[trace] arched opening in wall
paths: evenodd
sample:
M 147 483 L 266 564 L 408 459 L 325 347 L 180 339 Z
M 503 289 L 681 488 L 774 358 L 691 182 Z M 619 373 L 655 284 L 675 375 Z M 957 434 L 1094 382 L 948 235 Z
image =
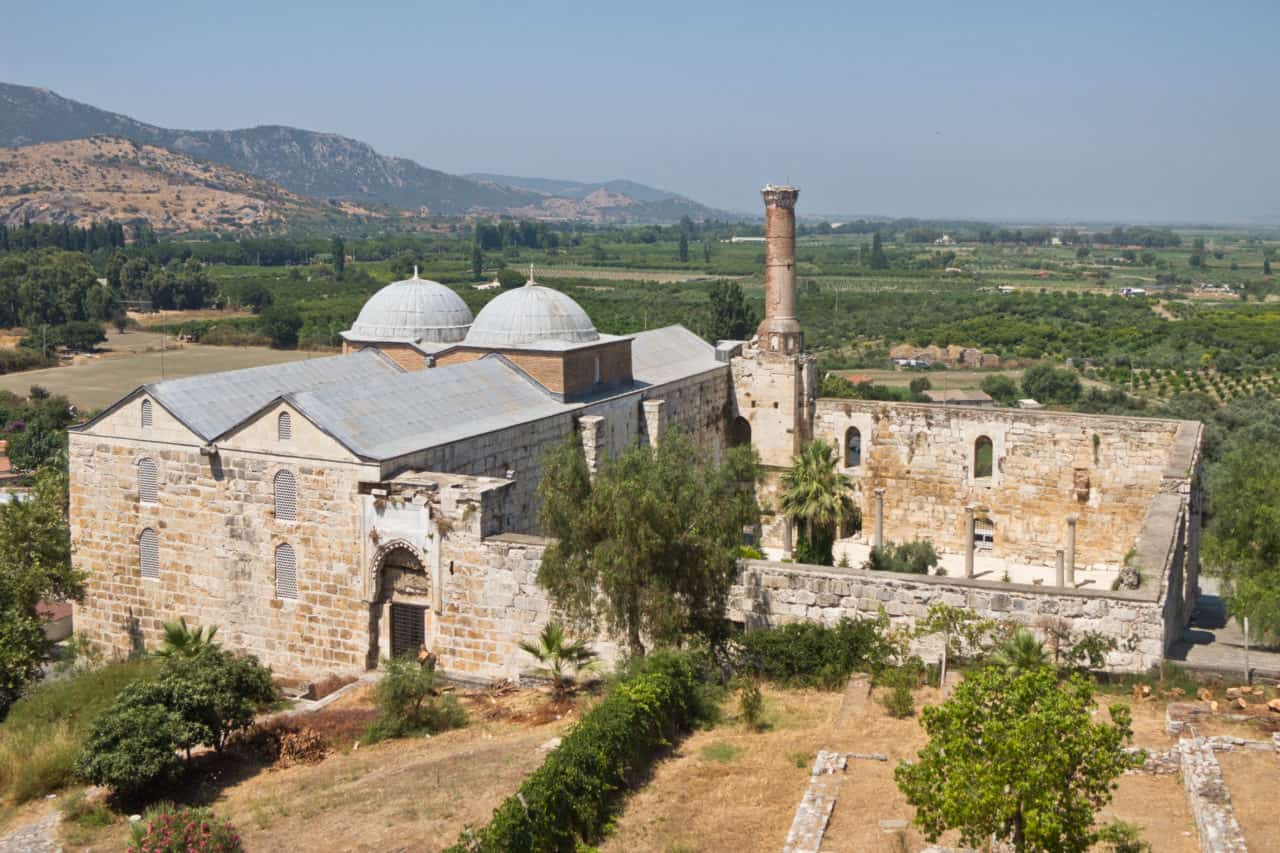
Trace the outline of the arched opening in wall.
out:
M 296 521 L 297 498 L 296 479 L 290 471 L 282 470 L 274 476 L 274 506 L 275 518 L 279 521 Z
M 846 431 L 844 444 L 845 448 L 845 467 L 857 467 L 861 465 L 862 459 L 862 438 L 859 429 L 855 427 L 851 427 Z
M 142 578 L 150 580 L 159 580 L 158 538 L 153 528 L 144 528 L 139 535 L 139 558 L 140 574 Z
M 407 545 L 393 544 L 381 554 L 377 565 L 378 597 L 375 607 L 375 619 L 378 625 L 373 637 L 374 647 L 369 657 L 375 664 L 381 656 L 398 657 L 417 654 L 426 644 L 428 615 L 432 599 L 431 579 L 418 553 Z
M 735 447 L 749 445 L 752 439 L 751 430 L 751 425 L 745 418 L 738 416 L 730 424 L 727 435 L 727 442 L 729 447 Z
M 279 599 L 297 600 L 298 596 L 296 555 L 293 547 L 285 542 L 277 546 L 274 553 L 275 586 L 275 597 Z
M 140 502 L 155 503 L 158 499 L 158 467 L 152 458 L 142 458 L 137 462 L 138 474 L 138 494 Z
M 141 425 L 143 429 L 150 429 L 153 425 L 153 405 L 151 401 L 145 399 L 141 401 L 140 412 Z
M 292 424 L 290 412 L 282 412 L 278 414 L 277 423 L 278 441 L 287 441 L 291 439 L 292 433 Z
M 991 551 L 994 545 L 994 522 L 988 518 L 975 518 L 973 522 L 973 532 L 974 546 L 976 550 Z
M 973 459 L 973 475 L 975 479 L 988 479 L 992 476 L 994 461 L 994 449 L 992 441 L 989 437 L 984 435 L 975 440 Z

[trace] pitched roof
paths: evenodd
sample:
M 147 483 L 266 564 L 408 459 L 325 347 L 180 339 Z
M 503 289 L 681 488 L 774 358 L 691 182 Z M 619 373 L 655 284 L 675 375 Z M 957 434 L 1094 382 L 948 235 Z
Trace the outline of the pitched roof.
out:
M 725 368 L 725 364 L 716 360 L 716 348 L 683 326 L 675 325 L 635 334 L 632 344 L 632 370 L 634 378 L 639 382 L 651 385 L 666 383 L 697 375 L 718 367 Z
M 167 380 L 142 387 L 167 410 L 205 440 L 211 440 L 235 426 L 273 400 L 285 395 L 327 385 L 362 385 L 379 378 L 401 375 L 404 371 L 374 349 L 355 353 Z

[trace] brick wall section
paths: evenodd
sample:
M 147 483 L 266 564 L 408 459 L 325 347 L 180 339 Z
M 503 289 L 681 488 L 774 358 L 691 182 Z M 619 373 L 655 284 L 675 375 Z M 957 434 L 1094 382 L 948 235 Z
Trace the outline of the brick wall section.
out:
M 867 531 L 874 515 L 873 488 L 885 487 L 885 537 L 892 542 L 927 536 L 937 547 L 955 552 L 964 548 L 964 507 L 974 505 L 995 523 L 995 555 L 1033 563 L 1053 563 L 1056 549 L 1065 547 L 1068 515 L 1077 514 L 1077 565 L 1119 564 L 1136 541 L 1154 497 L 1165 491 L 1188 491 L 1198 462 L 1199 425 L 1192 422 L 988 409 L 819 399 L 814 434 L 843 451 L 850 426 L 861 432 L 862 465 L 849 470 Z M 993 476 L 985 481 L 973 477 L 973 446 L 980 435 L 992 438 L 995 458 Z
M 133 637 L 155 649 L 162 637 L 162 622 L 185 616 L 190 624 L 219 625 L 219 640 L 229 647 L 251 651 L 282 674 L 363 670 L 368 647 L 369 610 L 359 597 L 359 516 L 355 498 L 358 480 L 377 478 L 375 466 L 223 450 L 216 469 L 197 447 L 70 433 L 71 529 L 74 564 L 87 573 L 85 604 L 76 606 L 75 629 L 114 653 L 128 653 Z M 297 555 L 298 600 L 281 601 L 274 594 L 274 548 L 286 541 Z M 297 482 L 297 522 L 275 521 L 273 477 L 282 467 L 293 472 Z M 159 540 L 160 580 L 141 579 L 137 538 L 144 527 L 155 529 Z M 150 505 L 138 501 L 136 463 L 144 455 L 156 460 L 159 470 L 158 502 Z
M 542 352 L 528 349 L 473 349 L 458 347 L 441 354 L 437 359 L 437 364 L 443 366 L 471 361 L 493 352 L 501 354 L 543 386 L 554 393 L 564 395 L 566 400 L 576 400 L 600 391 L 625 385 L 632 380 L 630 339 L 607 341 L 595 346 L 586 346 L 563 352 L 557 351 Z M 600 364 L 600 384 L 595 382 L 595 365 L 598 357 Z

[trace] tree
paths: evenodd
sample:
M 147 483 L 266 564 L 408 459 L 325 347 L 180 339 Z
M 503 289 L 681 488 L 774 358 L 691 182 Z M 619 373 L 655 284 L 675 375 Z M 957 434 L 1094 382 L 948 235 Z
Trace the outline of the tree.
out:
M 1025 371 L 1022 380 L 1022 388 L 1025 396 L 1047 404 L 1070 404 L 1079 399 L 1082 393 L 1082 387 L 1078 374 L 1071 370 L 1055 368 L 1047 364 L 1037 364 Z
M 682 232 L 679 239 L 678 250 L 678 258 L 681 263 L 688 263 L 689 259 L 689 243 L 687 234 Z
M 596 655 L 584 641 L 568 641 L 562 626 L 555 622 L 548 622 L 541 631 L 537 643 L 522 641 L 518 644 L 520 648 L 534 657 L 545 667 L 544 671 L 551 675 L 554 695 L 559 696 L 563 695 L 572 679 L 565 670 L 571 669 L 576 673 L 595 659 Z
M 1019 396 L 1018 386 L 1010 377 L 1001 374 L 985 377 L 980 385 L 981 389 L 999 403 L 1003 405 L 1011 405 L 1016 402 Z
M 1113 781 L 1144 758 L 1123 751 L 1132 736 L 1130 710 L 1124 705 L 1111 705 L 1111 722 L 1094 722 L 1091 713 L 1094 703 L 1091 682 L 1077 674 L 1060 684 L 1053 668 L 1044 666 L 1013 675 L 994 667 L 969 673 L 948 702 L 922 710 L 922 724 L 931 739 L 913 763 L 902 762 L 895 770 L 895 781 L 917 811 L 915 821 L 932 842 L 949 829 L 959 830 L 963 846 L 983 847 L 993 835 L 1012 844 L 1016 851 L 1062 851 L 1083 853 L 1097 840 L 1093 815 L 1110 800 Z
M 294 349 L 298 343 L 298 334 L 304 322 L 297 308 L 292 305 L 274 305 L 261 313 L 261 326 L 263 333 L 269 337 L 273 348 L 282 349 Z
M 331 253 L 333 257 L 334 275 L 337 280 L 342 280 L 345 272 L 345 245 L 343 240 L 339 237 L 334 236 L 331 241 Z
M 924 391 L 932 389 L 931 382 L 928 377 L 921 376 L 911 379 L 909 383 L 909 390 L 914 395 L 922 395 Z
M 211 647 L 216 647 L 212 640 L 217 631 L 217 626 L 197 627 L 193 632 L 187 625 L 185 617 L 180 617 L 179 621 L 163 623 L 165 637 L 164 644 L 153 653 L 160 657 L 181 657 L 190 658 L 195 657 Z
M 67 519 L 68 493 L 67 461 L 60 453 L 38 472 L 30 500 L 0 504 L 0 717 L 33 679 L 38 677 L 49 646 L 37 614 L 37 605 L 42 600 L 78 600 L 82 597 L 84 576 L 71 566 L 69 529 Z
M 986 636 L 995 626 L 993 621 L 979 618 L 972 610 L 939 602 L 931 605 L 925 618 L 917 622 L 913 632 L 918 638 L 939 634 L 943 636 L 939 681 L 940 687 L 945 681 L 949 656 L 956 656 L 979 651 Z
M 991 661 L 993 665 L 1004 670 L 1010 675 L 1016 675 L 1041 668 L 1049 664 L 1050 660 L 1042 642 L 1027 628 L 1017 628 L 1009 637 L 994 650 Z
M 173 780 L 181 773 L 182 765 L 176 751 L 182 736 L 183 723 L 180 714 L 158 703 L 123 702 L 127 695 L 133 698 L 135 685 L 129 685 L 120 695 L 113 706 L 95 719 L 76 763 L 76 775 L 88 782 L 109 788 L 116 796 L 127 800 L 136 797 L 151 787 Z
M 1270 258 L 1265 258 L 1263 264 L 1263 274 L 1267 276 L 1272 275 L 1272 269 L 1271 262 Z
M 758 322 L 756 315 L 747 303 L 740 285 L 736 282 L 717 281 L 712 285 L 709 298 L 708 338 L 713 342 L 721 340 L 747 340 L 752 335 Z
M 507 267 L 502 267 L 497 274 L 497 279 L 502 289 L 509 289 L 521 286 L 526 283 L 527 277 L 518 271 Z
M 857 510 L 852 498 L 852 482 L 848 476 L 838 471 L 839 455 L 829 443 L 819 439 L 806 444 L 799 455 L 793 458 L 792 466 L 782 477 L 781 509 L 787 516 L 801 525 L 801 538 L 797 553 L 797 560 L 831 565 L 833 544 L 840 527 L 856 518 Z
M 255 314 L 260 314 L 266 309 L 272 306 L 274 299 L 272 291 L 260 282 L 255 281 L 247 284 L 240 290 L 239 297 L 240 304 L 248 308 Z
M 1204 543 L 1204 559 L 1209 567 L 1220 573 L 1228 612 L 1238 619 L 1248 618 L 1254 639 L 1280 639 L 1280 459 L 1273 451 L 1274 444 L 1264 439 L 1235 446 L 1211 470 L 1208 480 L 1213 512 Z
M 868 263 L 871 269 L 880 270 L 889 268 L 889 262 L 886 254 L 883 249 L 881 236 L 879 231 L 876 231 L 873 236 Z
M 482 250 L 479 244 L 477 243 L 472 245 L 471 262 L 472 274 L 473 280 L 481 280 L 483 276 L 483 267 L 484 259 Z
M 540 528 L 557 541 L 546 549 L 537 576 L 556 606 L 579 626 L 593 628 L 601 623 L 636 656 L 644 656 L 646 644 L 673 645 L 694 634 L 720 643 L 726 632 L 725 614 L 744 528 L 760 521 L 754 486 L 759 476 L 755 451 L 748 446 L 730 449 L 721 464 L 674 428 L 663 435 L 656 448 L 637 446 L 602 464 L 593 482 L 583 454 L 574 434 L 547 455 L 538 491 Z

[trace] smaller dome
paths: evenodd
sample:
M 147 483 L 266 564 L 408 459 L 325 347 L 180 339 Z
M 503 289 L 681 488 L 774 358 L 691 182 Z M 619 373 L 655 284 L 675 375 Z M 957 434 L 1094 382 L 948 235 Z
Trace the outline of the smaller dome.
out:
M 443 284 L 419 278 L 416 266 L 412 278 L 391 283 L 378 291 L 364 304 L 352 328 L 343 334 L 356 341 L 370 342 L 455 343 L 464 339 L 473 319 L 470 310 L 458 294 Z
M 499 295 L 481 309 L 464 341 L 467 345 L 496 348 L 513 347 L 529 347 L 548 342 L 584 343 L 599 340 L 600 336 L 586 312 L 570 297 L 559 291 L 538 285 L 531 277 L 525 286 L 513 289 Z

